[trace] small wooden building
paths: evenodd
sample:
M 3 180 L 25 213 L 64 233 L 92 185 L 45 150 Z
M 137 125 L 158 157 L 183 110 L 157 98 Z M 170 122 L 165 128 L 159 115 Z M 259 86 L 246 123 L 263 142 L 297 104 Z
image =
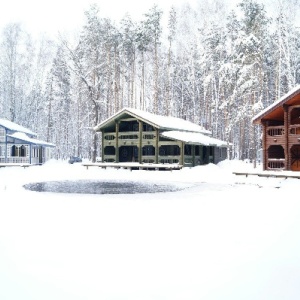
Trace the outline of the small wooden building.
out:
M 136 109 L 129 108 L 125 108 L 95 127 L 94 130 L 102 133 L 102 162 L 130 162 L 164 164 L 178 164 L 184 166 L 194 166 L 211 163 L 217 163 L 227 158 L 227 143 L 223 141 L 211 137 L 211 133 L 200 126 L 185 120 L 178 118 L 157 115 Z
M 36 134 L 29 129 L 5 119 L 0 119 L 0 164 L 41 164 L 45 162 L 50 156 L 50 149 L 55 145 L 36 139 Z
M 252 119 L 254 124 L 261 124 L 263 133 L 262 136 L 263 162 L 263 170 L 285 170 L 300 171 L 300 84 L 288 93 L 258 114 Z

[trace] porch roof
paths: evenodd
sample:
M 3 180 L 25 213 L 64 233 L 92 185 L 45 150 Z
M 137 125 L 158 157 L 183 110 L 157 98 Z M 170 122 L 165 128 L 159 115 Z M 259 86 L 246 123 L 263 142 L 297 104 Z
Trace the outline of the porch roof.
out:
M 25 133 L 34 136 L 38 135 L 29 129 L 17 124 L 6 119 L 0 119 L 0 126 L 5 127 L 7 129 L 12 131 Z
M 165 131 L 167 132 L 163 132 L 159 135 L 173 140 L 182 141 L 189 144 L 194 144 L 208 146 L 227 147 L 231 145 L 225 141 L 220 140 L 200 133 L 191 132 L 175 131 Z
M 51 143 L 50 143 L 40 140 L 32 138 L 31 138 L 24 133 L 22 132 L 16 132 L 12 134 L 8 134 L 7 136 L 17 139 L 24 142 L 36 145 L 51 147 L 55 147 L 55 145 Z

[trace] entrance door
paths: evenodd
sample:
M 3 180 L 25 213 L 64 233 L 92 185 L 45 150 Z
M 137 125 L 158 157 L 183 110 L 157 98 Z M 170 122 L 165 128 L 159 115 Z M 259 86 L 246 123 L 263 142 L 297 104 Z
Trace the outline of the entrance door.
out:
M 38 151 L 39 159 L 39 164 L 43 164 L 43 148 L 41 147 L 40 146 Z
M 136 146 L 121 146 L 119 150 L 119 162 L 138 162 L 138 147 Z
M 294 171 L 300 171 L 300 145 L 296 145 L 292 146 L 290 156 L 291 154 L 291 170 Z

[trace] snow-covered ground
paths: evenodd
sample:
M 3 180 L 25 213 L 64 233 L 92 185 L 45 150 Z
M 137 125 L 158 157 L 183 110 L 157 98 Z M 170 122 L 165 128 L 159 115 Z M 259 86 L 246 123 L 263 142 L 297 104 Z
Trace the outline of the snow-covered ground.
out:
M 50 161 L 44 165 L 25 168 L 12 167 L 0 168 L 0 300 L 54 300 L 101 299 L 156 300 L 160 299 L 181 300 L 238 300 L 281 299 L 295 300 L 300 298 L 300 201 L 298 195 L 300 181 L 296 179 L 280 179 L 251 176 L 234 176 L 231 171 L 253 170 L 252 165 L 237 161 L 226 161 L 219 164 L 188 168 L 178 171 L 137 171 L 91 168 L 87 169 L 79 164 L 70 165 L 66 162 Z M 163 183 L 190 187 L 176 192 L 120 195 L 72 194 L 28 191 L 22 187 L 27 183 L 57 180 L 81 180 L 131 181 L 152 184 Z

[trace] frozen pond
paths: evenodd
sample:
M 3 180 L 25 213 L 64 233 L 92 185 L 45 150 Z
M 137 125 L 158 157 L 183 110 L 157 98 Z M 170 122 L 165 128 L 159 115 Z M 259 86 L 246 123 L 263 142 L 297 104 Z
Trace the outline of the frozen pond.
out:
M 28 190 L 40 192 L 68 193 L 85 194 L 128 194 L 149 193 L 170 192 L 174 192 L 182 190 L 194 186 L 190 184 L 161 183 L 157 182 L 147 182 L 121 181 L 111 181 L 89 180 L 66 180 L 64 181 L 54 181 L 31 183 L 24 185 L 24 188 Z

